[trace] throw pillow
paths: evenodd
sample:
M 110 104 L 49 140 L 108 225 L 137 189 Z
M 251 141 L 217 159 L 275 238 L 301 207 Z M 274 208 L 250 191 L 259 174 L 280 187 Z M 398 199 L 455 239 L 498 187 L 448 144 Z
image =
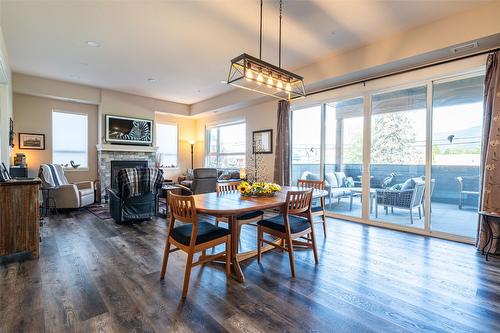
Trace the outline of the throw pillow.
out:
M 415 180 L 412 178 L 408 179 L 403 183 L 401 190 L 410 190 L 415 188 Z
M 390 187 L 390 190 L 395 190 L 400 191 L 402 188 L 403 184 L 401 183 L 397 184 L 396 184 Z
M 228 171 L 224 171 L 218 178 L 218 180 L 227 180 L 231 179 L 231 172 Z
M 331 173 L 326 173 L 325 178 L 326 182 L 333 188 L 337 188 L 338 186 L 338 182 L 336 177 L 334 173 L 330 172 Z
M 193 180 L 194 178 L 194 173 L 193 169 L 187 169 L 186 176 L 186 180 Z
M 337 179 L 338 185 L 338 187 L 346 187 L 346 178 L 347 178 L 344 172 L 335 172 L 335 175 Z

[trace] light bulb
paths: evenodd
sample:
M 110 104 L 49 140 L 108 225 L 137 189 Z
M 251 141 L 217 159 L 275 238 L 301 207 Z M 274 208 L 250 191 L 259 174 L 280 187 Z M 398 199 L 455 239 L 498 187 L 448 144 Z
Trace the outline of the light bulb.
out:
M 281 80 L 277 80 L 277 90 L 282 90 L 283 88 L 283 84 Z
M 274 82 L 272 78 L 273 77 L 269 77 L 267 81 L 267 87 L 271 88 L 272 87 Z
M 285 90 L 288 92 L 292 91 L 291 90 L 291 84 L 288 82 L 285 87 Z
M 246 72 L 245 76 L 248 81 L 252 80 L 253 78 L 252 70 L 251 69 L 247 69 Z
M 262 83 L 264 80 L 262 73 L 259 73 L 257 77 L 257 84 L 260 84 L 258 85 L 262 84 Z

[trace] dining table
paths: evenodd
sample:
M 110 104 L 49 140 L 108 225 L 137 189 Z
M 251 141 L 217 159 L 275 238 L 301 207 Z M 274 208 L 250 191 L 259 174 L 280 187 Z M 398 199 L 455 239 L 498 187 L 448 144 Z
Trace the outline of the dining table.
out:
M 240 264 L 243 261 L 257 256 L 257 249 L 244 252 L 239 252 L 239 228 L 237 216 L 249 212 L 259 210 L 278 210 L 277 213 L 282 212 L 286 202 L 287 192 L 292 191 L 307 190 L 307 188 L 292 186 L 282 186 L 281 191 L 277 192 L 272 196 L 260 197 L 243 196 L 238 191 L 234 191 L 217 193 L 216 192 L 194 195 L 194 197 L 197 214 L 204 214 L 216 217 L 224 217 L 228 219 L 228 226 L 231 233 L 231 259 L 232 269 L 238 281 L 243 283 L 245 280 Z M 324 190 L 313 189 L 313 200 L 322 197 L 327 196 L 328 192 Z M 262 252 L 268 251 L 274 248 L 271 244 L 262 248 Z M 276 243 L 281 244 L 282 240 L 277 238 Z

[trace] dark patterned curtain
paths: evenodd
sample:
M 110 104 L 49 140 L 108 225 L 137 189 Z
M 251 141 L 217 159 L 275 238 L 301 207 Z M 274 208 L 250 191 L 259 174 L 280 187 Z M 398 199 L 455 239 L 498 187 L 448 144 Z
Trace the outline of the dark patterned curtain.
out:
M 500 212 L 500 164 L 498 163 L 500 159 L 500 69 L 498 65 L 500 54 L 500 50 L 489 54 L 487 61 L 484 91 L 484 129 L 482 149 L 481 168 L 482 189 L 480 200 L 480 210 L 491 212 Z M 482 249 L 488 238 L 488 232 L 484 223 L 481 218 L 478 231 L 477 248 Z M 494 240 L 491 249 L 491 253 L 497 252 L 500 248 L 500 242 Z M 497 223 L 491 223 L 494 235 L 498 235 L 500 231 Z
M 274 177 L 274 183 L 286 186 L 290 185 L 290 109 L 289 101 L 282 100 L 278 102 L 277 122 L 276 145 L 275 154 Z

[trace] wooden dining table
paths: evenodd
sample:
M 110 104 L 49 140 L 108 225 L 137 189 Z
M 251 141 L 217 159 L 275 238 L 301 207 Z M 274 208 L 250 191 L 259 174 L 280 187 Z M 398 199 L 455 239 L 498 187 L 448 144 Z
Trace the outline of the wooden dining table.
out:
M 228 222 L 231 233 L 231 257 L 232 268 L 237 280 L 241 282 L 245 280 L 244 275 L 241 269 L 240 262 L 257 256 L 257 249 L 245 252 L 239 252 L 238 243 L 239 245 L 239 230 L 238 221 L 236 217 L 241 214 L 259 210 L 278 209 L 282 211 L 285 205 L 287 193 L 289 191 L 307 190 L 305 188 L 290 186 L 282 186 L 282 190 L 271 197 L 252 197 L 242 196 L 238 191 L 221 193 L 210 193 L 194 195 L 197 214 L 204 214 L 216 217 L 224 217 L 228 218 Z M 313 189 L 313 199 L 327 196 L 327 191 Z M 262 252 L 270 250 L 274 248 L 271 244 L 263 247 Z M 281 243 L 279 238 L 276 242 Z

